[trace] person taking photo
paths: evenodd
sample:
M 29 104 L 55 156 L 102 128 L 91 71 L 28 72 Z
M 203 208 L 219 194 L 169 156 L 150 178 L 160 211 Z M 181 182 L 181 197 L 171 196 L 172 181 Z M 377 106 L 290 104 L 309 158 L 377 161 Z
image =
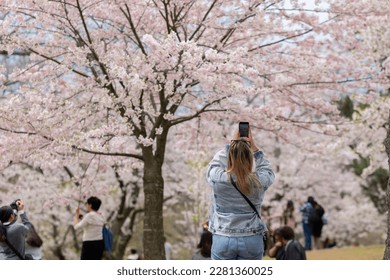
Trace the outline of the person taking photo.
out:
M 207 180 L 212 189 L 211 203 L 211 207 L 209 215 L 209 229 L 213 234 L 213 241 L 211 251 L 211 258 L 228 260 L 231 259 L 262 259 L 264 252 L 263 235 L 266 230 L 266 226 L 258 215 L 260 211 L 265 192 L 273 182 L 275 178 L 271 165 L 264 154 L 255 143 L 250 128 L 248 128 L 248 135 L 243 138 L 238 130 L 231 141 L 230 145 L 226 145 L 223 149 L 216 153 L 214 157 L 208 166 L 207 173 Z M 243 194 L 250 200 L 256 211 L 252 207 L 246 199 L 241 195 Z M 252 171 L 254 165 L 256 171 Z M 233 184 L 237 186 L 236 190 Z
M 80 213 L 80 209 L 78 206 L 76 209 L 74 219 L 74 230 L 83 229 L 83 241 L 80 260 L 98 260 L 102 259 L 104 250 L 104 244 L 102 231 L 105 221 L 102 215 L 98 211 L 101 205 L 101 201 L 98 197 L 90 196 L 86 202 L 87 214 L 81 218 Z
M 25 206 L 22 200 L 19 199 L 10 205 L 13 205 L 14 209 L 10 206 L 2 206 L 0 209 L 0 259 L 7 260 L 20 260 L 26 259 L 25 250 L 25 242 L 27 234 L 32 226 L 24 210 Z M 21 223 L 16 223 L 18 215 L 19 215 L 21 219 Z

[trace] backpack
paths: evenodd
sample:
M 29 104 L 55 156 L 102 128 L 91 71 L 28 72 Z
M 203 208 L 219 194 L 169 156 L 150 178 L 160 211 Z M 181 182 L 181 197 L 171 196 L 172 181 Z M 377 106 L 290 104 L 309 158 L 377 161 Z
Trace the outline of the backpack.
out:
M 104 244 L 104 252 L 105 250 L 108 254 L 109 255 L 111 254 L 113 246 L 113 234 L 111 230 L 108 225 L 105 224 L 102 229 L 103 238 Z
M 310 215 L 309 218 L 309 223 L 313 224 L 317 224 L 322 222 L 323 224 L 323 217 L 325 213 L 325 212 L 322 206 L 318 205 L 317 207 L 312 210 Z

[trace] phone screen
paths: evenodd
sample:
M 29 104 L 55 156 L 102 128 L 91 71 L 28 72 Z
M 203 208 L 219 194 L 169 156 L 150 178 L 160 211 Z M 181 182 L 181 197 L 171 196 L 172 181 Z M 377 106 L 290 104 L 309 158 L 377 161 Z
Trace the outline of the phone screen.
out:
M 240 137 L 248 137 L 249 135 L 249 122 L 240 122 L 239 125 L 239 131 Z

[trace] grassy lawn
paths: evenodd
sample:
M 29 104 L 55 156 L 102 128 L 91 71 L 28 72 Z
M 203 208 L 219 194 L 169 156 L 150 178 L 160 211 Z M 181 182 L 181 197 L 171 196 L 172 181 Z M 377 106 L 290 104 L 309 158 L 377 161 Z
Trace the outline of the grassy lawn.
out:
M 371 246 L 363 246 L 351 247 L 335 248 L 319 250 L 308 251 L 306 252 L 308 260 L 382 260 L 384 252 L 384 245 L 373 245 Z M 267 256 L 262 259 L 267 260 L 272 259 Z
M 307 254 L 307 259 L 310 260 L 382 260 L 384 252 L 384 245 L 374 245 L 370 246 L 359 246 L 355 247 L 333 248 L 329 249 L 308 251 Z

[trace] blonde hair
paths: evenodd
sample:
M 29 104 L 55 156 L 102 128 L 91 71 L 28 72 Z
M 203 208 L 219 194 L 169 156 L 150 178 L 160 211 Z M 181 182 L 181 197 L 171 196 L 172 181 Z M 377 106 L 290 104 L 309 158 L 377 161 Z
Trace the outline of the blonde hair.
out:
M 229 175 L 233 174 L 236 176 L 238 188 L 245 194 L 247 195 L 251 194 L 255 187 L 261 187 L 260 182 L 256 176 L 252 171 L 253 163 L 253 153 L 249 142 L 242 140 L 233 140 L 230 146 L 228 154 L 228 158 L 227 171 Z

